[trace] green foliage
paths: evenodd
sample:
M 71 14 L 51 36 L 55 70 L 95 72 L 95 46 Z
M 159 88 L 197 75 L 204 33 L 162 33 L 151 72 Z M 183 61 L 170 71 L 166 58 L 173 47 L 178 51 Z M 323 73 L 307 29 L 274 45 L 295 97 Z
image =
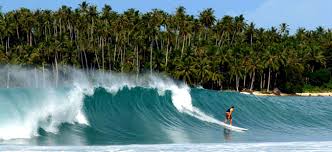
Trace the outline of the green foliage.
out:
M 332 61 L 331 44 L 332 31 L 319 28 L 312 30 L 300 29 L 293 35 L 289 35 L 288 25 L 283 23 L 277 28 L 256 28 L 254 23 L 246 23 L 244 16 L 225 16 L 218 19 L 214 14 L 214 10 L 209 8 L 202 11 L 198 17 L 186 14 L 186 8 L 178 7 L 173 15 L 157 9 L 144 13 L 134 9 L 129 9 L 121 13 L 113 11 L 111 7 L 107 5 L 100 12 L 97 7 L 86 2 L 82 2 L 76 10 L 64 5 L 56 11 L 44 10 L 31 10 L 24 8 L 0 14 L 0 64 L 12 64 L 54 67 L 55 64 L 75 66 L 84 70 L 93 69 L 134 73 L 151 72 L 155 71 L 167 74 L 174 78 L 182 80 L 191 85 L 217 89 L 259 89 L 267 91 L 272 88 L 277 87 L 288 92 L 301 92 L 303 85 L 308 84 L 319 86 L 331 87 L 330 77 L 326 69 L 331 69 Z
M 330 81 L 329 83 L 322 85 L 324 86 L 319 86 L 305 85 L 303 88 L 303 92 L 314 93 L 328 92 L 332 92 L 332 84 Z
M 308 77 L 310 81 L 310 84 L 316 86 L 321 86 L 325 83 L 328 83 L 330 81 L 331 75 L 330 71 L 326 69 L 321 69 L 319 70 L 318 70 L 309 74 L 309 77 Z
M 303 90 L 303 92 L 308 92 L 313 93 L 322 92 L 323 91 L 322 88 L 318 87 L 319 86 L 314 86 L 307 84 L 309 85 L 304 85 Z
M 281 88 L 282 88 L 281 90 L 286 93 L 294 93 L 303 92 L 303 85 L 298 84 L 289 82 L 285 82 L 287 83 L 282 84 Z
M 331 79 L 328 83 L 324 84 L 324 87 L 332 91 L 332 81 Z

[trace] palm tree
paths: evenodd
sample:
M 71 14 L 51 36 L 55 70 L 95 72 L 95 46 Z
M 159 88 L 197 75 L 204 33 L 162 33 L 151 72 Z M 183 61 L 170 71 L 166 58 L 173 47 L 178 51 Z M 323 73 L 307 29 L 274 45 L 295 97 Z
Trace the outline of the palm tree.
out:
M 287 37 L 289 34 L 289 29 L 287 24 L 286 23 L 282 23 L 280 26 L 280 35 L 284 36 L 282 37 Z
M 176 27 L 175 31 L 176 39 L 175 48 L 177 51 L 179 44 L 179 36 L 182 30 L 184 29 L 185 25 L 186 11 L 184 7 L 182 6 L 181 6 L 176 9 L 176 13 L 174 17 L 175 27 Z M 181 58 L 182 56 L 183 52 L 182 54 L 181 52 Z
M 208 9 L 202 11 L 199 16 L 199 19 L 201 23 L 205 28 L 204 29 L 205 36 L 204 38 L 206 41 L 207 37 L 207 32 L 210 27 L 211 29 L 212 24 L 213 26 L 216 20 L 215 15 L 214 17 L 214 12 L 212 8 L 208 8 Z
M 225 39 L 222 43 L 221 45 L 222 47 L 225 42 L 228 44 L 226 45 L 230 45 L 232 33 L 233 33 L 234 26 L 233 23 L 234 18 L 230 16 L 224 16 L 221 21 L 222 30 L 225 32 Z
M 8 49 L 10 46 L 10 38 L 14 33 L 15 25 L 13 21 L 13 14 L 14 13 L 10 12 L 9 13 L 5 15 L 1 15 L 0 25 L 3 36 L 6 40 L 6 45 L 5 49 L 7 55 L 8 53 Z
M 250 90 L 259 85 L 268 91 L 272 87 L 279 86 L 284 87 L 285 85 L 305 82 L 310 83 L 308 75 L 320 69 L 330 69 L 332 61 L 331 52 L 332 31 L 321 26 L 314 30 L 307 30 L 300 27 L 294 35 L 290 35 L 288 25 L 284 23 L 280 24 L 279 28 L 256 28 L 254 23 L 247 23 L 243 16 L 224 16 L 218 20 L 214 15 L 214 11 L 210 8 L 201 11 L 198 17 L 187 14 L 184 7 L 177 8 L 175 14 L 169 14 L 157 8 L 143 14 L 133 8 L 121 13 L 114 12 L 109 5 L 105 5 L 102 11 L 84 1 L 75 10 L 67 6 L 61 6 L 57 11 L 47 10 L 31 10 L 23 8 L 5 13 L 0 13 L 0 62 L 5 63 L 41 66 L 57 68 L 61 64 L 67 64 L 81 68 L 85 71 L 89 69 L 97 69 L 139 73 L 146 70 L 163 72 L 176 78 L 181 79 L 192 85 L 197 84 L 212 88 L 219 87 L 234 87 L 239 90 L 242 79 L 244 88 L 249 87 L 246 81 L 250 80 Z M 296 72 L 297 77 L 290 76 Z
M 186 57 L 182 62 L 182 60 L 178 58 L 175 60 L 176 68 L 176 69 L 173 74 L 175 78 L 180 79 L 190 84 L 194 84 L 195 80 L 195 77 L 194 77 L 197 72 L 196 67 L 192 65 L 193 61 L 192 62 L 193 58 L 190 56 L 188 57 Z

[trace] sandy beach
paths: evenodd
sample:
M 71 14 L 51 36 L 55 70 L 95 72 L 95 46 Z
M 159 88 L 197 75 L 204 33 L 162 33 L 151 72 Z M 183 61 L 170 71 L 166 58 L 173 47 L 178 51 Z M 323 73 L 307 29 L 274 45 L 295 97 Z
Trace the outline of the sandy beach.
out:
M 250 94 L 258 96 L 332 96 L 332 92 L 318 93 L 300 93 L 290 94 L 284 93 L 280 93 L 280 95 L 275 94 L 271 92 L 267 93 L 268 92 L 256 91 L 250 92 L 244 91 L 239 93 L 246 94 Z

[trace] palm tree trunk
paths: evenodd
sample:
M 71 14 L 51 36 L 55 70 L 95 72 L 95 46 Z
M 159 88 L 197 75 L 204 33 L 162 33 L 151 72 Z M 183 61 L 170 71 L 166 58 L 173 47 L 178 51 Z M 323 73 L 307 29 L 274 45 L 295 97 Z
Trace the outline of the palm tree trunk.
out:
M 253 41 L 253 34 L 251 34 L 250 37 L 250 44 L 252 47 Z
M 26 35 L 27 41 L 27 45 L 29 45 L 29 32 L 27 32 Z
M 137 76 L 139 73 L 139 48 L 140 47 L 136 46 L 136 62 L 137 72 Z
M 260 78 L 260 90 L 262 90 L 263 86 L 263 77 L 261 73 Z
M 123 73 L 124 63 L 126 60 L 126 46 L 124 44 L 123 55 L 123 59 L 122 68 L 121 69 L 123 70 L 121 70 Z
M 168 60 L 169 46 L 169 38 L 168 41 L 166 50 L 165 63 L 165 72 L 167 72 L 167 66 Z
M 83 52 L 79 50 L 79 46 L 77 46 L 77 48 L 79 52 L 80 56 L 81 64 L 83 71 L 85 71 L 85 66 L 84 61 Z
M 19 31 L 18 28 L 18 24 L 16 27 L 16 32 L 18 40 L 20 39 Z
M 60 17 L 59 22 L 59 36 L 61 36 L 62 32 L 62 21 Z
M 116 59 L 117 45 L 116 43 L 115 46 L 113 56 L 113 61 L 115 64 Z
M 55 55 L 55 83 L 56 89 L 58 86 L 58 71 L 57 58 L 57 52 Z
M 7 56 L 8 54 L 8 41 L 9 35 L 7 38 L 6 45 L 6 49 L 5 47 L 6 52 L 5 52 Z
M 157 51 L 158 50 L 160 50 L 158 42 L 158 36 L 155 36 L 155 42 Z
M 117 58 L 119 59 L 120 57 L 120 70 L 122 73 L 123 69 L 123 60 L 122 55 L 123 57 L 122 53 L 123 55 L 123 50 L 121 46 L 120 45 L 118 56 Z
M 235 79 L 236 83 L 236 90 L 239 91 L 239 83 L 240 79 L 238 75 L 236 75 L 236 81 Z
M 265 88 L 265 78 L 266 76 L 264 72 L 263 75 L 263 85 L 262 89 Z
M 101 42 L 102 56 L 102 66 L 103 72 L 105 69 L 105 58 L 104 45 L 104 39 L 105 38 L 101 37 Z M 105 39 L 105 41 L 106 41 L 106 40 Z
M 120 50 L 121 54 L 121 72 L 123 72 L 124 64 L 125 60 L 124 62 L 125 56 L 124 58 L 125 54 L 125 49 L 126 49 L 124 45 L 122 50 L 120 47 L 121 52 Z
M 243 88 L 246 88 L 246 75 L 244 75 L 244 76 L 243 80 L 244 78 L 243 83 Z
M 176 33 L 176 37 L 175 50 L 179 49 L 178 48 L 179 34 L 180 33 Z M 177 31 L 180 31 L 178 29 L 177 27 Z
M 32 46 L 33 37 L 32 36 L 32 32 L 30 30 L 30 40 L 28 41 L 30 41 L 29 45 Z
M 235 40 L 236 31 L 234 31 L 231 39 L 231 43 L 230 43 L 232 46 L 233 42 L 234 38 Z
M 112 63 L 111 60 L 112 62 L 111 58 L 111 54 L 110 45 L 112 42 L 111 43 L 108 37 L 106 41 L 105 41 L 107 46 L 107 50 L 108 62 L 109 70 L 112 71 Z
M 69 24 L 69 30 L 70 38 L 70 42 L 74 41 L 73 40 L 73 30 L 71 24 Z
M 43 88 L 45 88 L 45 73 L 44 62 L 42 65 L 42 71 L 43 75 L 42 73 L 43 77 Z
M 97 62 L 98 70 L 100 69 L 99 58 L 98 60 L 97 50 L 94 51 L 95 57 Z
M 275 73 L 274 86 L 272 87 L 276 87 L 277 85 L 277 81 L 278 73 L 277 72 Z
M 152 75 L 152 57 L 153 53 L 152 55 L 153 47 L 153 40 L 150 45 L 150 72 Z
M 115 43 L 114 54 L 113 59 L 114 64 L 116 59 L 117 46 L 118 36 L 116 34 Z
M 184 34 L 184 40 L 182 42 L 181 57 L 182 59 L 184 49 L 185 41 L 186 36 Z
M 250 90 L 251 92 L 253 90 L 253 86 L 255 79 L 255 70 L 252 75 L 251 83 Z
M 87 60 L 87 56 L 85 50 L 83 48 L 83 52 L 85 60 L 86 70 L 90 69 L 89 68 Z
M 270 67 L 269 69 L 268 78 L 267 91 L 268 93 L 269 91 L 270 83 L 271 69 Z
M 93 34 L 94 28 L 93 30 L 94 26 L 94 18 L 92 18 L 92 22 L 91 31 L 91 36 L 90 34 L 91 38 L 91 41 L 93 41 Z
M 188 43 L 188 47 L 192 46 L 191 45 L 191 35 L 189 33 Z

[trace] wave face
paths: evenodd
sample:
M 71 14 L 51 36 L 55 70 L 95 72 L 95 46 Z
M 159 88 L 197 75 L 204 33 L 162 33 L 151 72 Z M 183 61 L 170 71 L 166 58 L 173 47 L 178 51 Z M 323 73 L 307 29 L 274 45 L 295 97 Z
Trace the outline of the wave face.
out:
M 130 75 L 92 71 L 86 73 L 66 66 L 56 78 L 51 71 L 32 69 L 22 69 L 14 67 L 0 68 L 0 72 L 8 73 L 4 77 L 0 77 L 3 86 L 0 90 L 0 137 L 3 144 L 61 145 L 93 145 L 116 144 L 154 144 L 177 143 L 206 143 L 239 142 L 300 141 L 321 141 L 332 140 L 332 102 L 331 97 L 259 97 L 231 92 L 221 92 L 195 88 L 190 88 L 186 85 L 172 80 L 162 75 Z M 245 132 L 233 132 L 225 129 L 217 124 L 224 120 L 225 110 L 232 105 L 236 106 L 233 116 L 233 125 L 249 129 Z

